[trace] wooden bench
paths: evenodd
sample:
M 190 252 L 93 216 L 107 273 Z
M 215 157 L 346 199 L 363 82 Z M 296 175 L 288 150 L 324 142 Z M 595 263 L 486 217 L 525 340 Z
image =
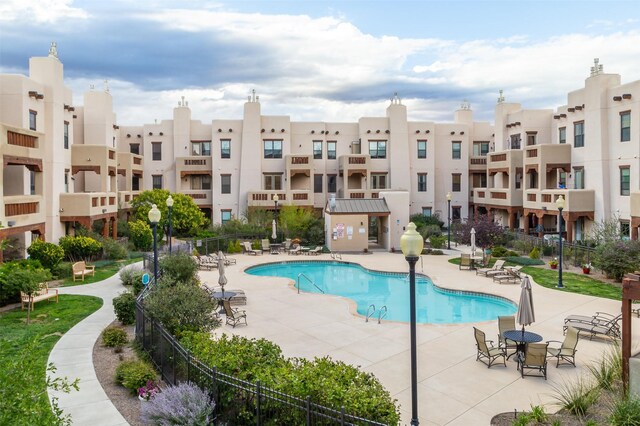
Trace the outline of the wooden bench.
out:
M 47 283 L 43 283 L 39 291 L 32 296 L 31 301 L 31 310 L 33 310 L 35 302 L 53 298 L 58 302 L 58 289 L 49 289 Z M 24 309 L 29 303 L 29 295 L 21 292 L 21 309 Z
M 94 276 L 95 274 L 95 266 L 91 265 L 86 265 L 85 261 L 81 261 L 73 264 L 72 266 L 73 274 L 73 279 L 75 283 L 76 278 L 81 278 L 84 282 L 85 275 L 89 275 Z

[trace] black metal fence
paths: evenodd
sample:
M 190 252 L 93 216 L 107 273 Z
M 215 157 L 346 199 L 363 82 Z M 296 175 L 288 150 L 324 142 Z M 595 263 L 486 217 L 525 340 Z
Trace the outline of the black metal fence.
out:
M 323 425 L 384 426 L 381 423 L 346 414 L 344 408 L 337 410 L 313 403 L 310 398 L 299 398 L 262 386 L 260 382 L 252 383 L 221 373 L 214 367 L 209 367 L 195 358 L 171 335 L 159 324 L 145 315 L 144 306 L 144 299 L 155 287 L 151 284 L 145 288 L 136 302 L 136 339 L 148 354 L 165 381 L 172 385 L 182 382 L 189 381 L 208 391 L 215 402 L 215 424 L 244 425 Z
M 559 258 L 560 256 L 558 239 L 547 240 L 536 236 L 513 232 L 507 232 L 511 240 L 510 246 L 516 250 L 524 254 L 528 254 L 533 248 L 538 248 L 541 257 L 554 258 Z M 562 246 L 562 254 L 563 262 L 572 264 L 574 266 L 579 267 L 585 264 L 591 263 L 595 252 L 595 248 L 575 242 L 574 243 L 563 241 Z

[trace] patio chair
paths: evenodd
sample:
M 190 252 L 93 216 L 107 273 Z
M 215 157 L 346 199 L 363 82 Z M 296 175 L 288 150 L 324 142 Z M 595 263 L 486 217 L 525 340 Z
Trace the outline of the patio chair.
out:
M 288 251 L 288 254 L 291 255 L 298 255 L 302 253 L 300 245 L 294 245 L 293 248 Z
M 476 275 L 480 275 L 489 276 L 502 272 L 503 266 L 504 268 L 505 260 L 497 260 L 491 268 L 482 268 L 476 269 Z
M 234 265 L 237 263 L 237 259 L 236 259 L 232 257 L 227 257 L 226 254 L 222 253 L 222 258 L 224 262 L 225 265 Z
M 502 357 L 504 366 L 506 367 L 506 359 L 504 350 L 502 348 L 493 346 L 493 341 L 487 341 L 485 333 L 474 326 L 474 333 L 477 349 L 477 356 L 476 361 L 480 361 L 486 364 L 490 368 L 494 364 L 496 360 Z
M 239 310 L 231 307 L 229 300 L 223 300 L 223 305 L 226 317 L 226 324 L 232 325 L 233 329 L 237 325 L 243 321 L 245 325 L 247 325 L 246 312 L 243 310 Z
M 286 238 L 283 244 L 283 248 L 285 252 L 287 252 L 289 251 L 291 247 L 292 241 L 290 238 Z
M 571 315 L 565 318 L 564 322 L 565 326 L 571 323 L 583 323 L 595 325 L 601 325 L 606 324 L 613 320 L 621 319 L 621 314 L 617 315 L 618 316 L 604 312 L 596 312 L 593 316 L 579 315 Z
M 547 357 L 546 359 L 548 343 L 527 343 L 523 359 L 520 364 L 521 377 L 532 376 L 535 374 L 525 374 L 525 370 L 535 370 L 547 380 Z
M 597 336 L 606 336 L 615 339 L 621 339 L 621 330 L 618 323 L 621 318 L 621 314 L 615 317 L 614 317 L 607 321 L 603 321 L 596 319 L 591 322 L 565 321 L 565 325 L 563 327 L 563 332 L 566 333 L 569 328 L 572 327 L 587 334 L 589 335 L 590 340 Z
M 556 367 L 558 367 L 561 360 L 567 362 L 575 367 L 575 355 L 580 331 L 571 326 L 567 328 L 565 338 L 563 342 L 552 340 L 547 342 L 547 344 L 552 343 L 560 343 L 560 345 L 556 347 L 554 346 L 548 347 L 547 352 L 549 357 L 554 357 L 557 359 L 557 363 Z
M 308 254 L 311 255 L 320 255 L 322 252 L 323 247 L 321 246 L 317 246 L 313 249 L 309 250 Z
M 200 256 L 198 254 L 195 258 L 198 265 L 198 269 L 203 270 L 212 270 L 213 268 L 217 267 L 217 260 L 214 262 L 212 258 L 209 256 Z
M 473 267 L 473 262 L 470 254 L 463 254 L 465 253 L 461 254 L 459 268 L 461 270 L 464 268 L 468 269 L 472 269 Z
M 508 359 L 516 353 L 517 349 L 517 342 L 503 337 L 503 333 L 508 330 L 512 330 L 516 329 L 515 316 L 499 316 L 498 319 L 499 334 L 498 335 L 498 343 L 499 347 L 503 349 Z M 510 349 L 512 349 L 515 351 L 510 355 L 506 352 Z
M 267 252 L 271 251 L 271 249 L 269 239 L 262 239 L 261 242 L 261 247 L 263 252 Z
M 520 278 L 519 274 L 517 274 L 509 270 L 505 270 L 501 272 L 503 273 L 492 275 L 493 281 L 501 284 L 504 282 L 508 282 L 517 283 L 520 279 Z
M 245 252 L 245 254 L 253 255 L 262 254 L 262 251 L 260 250 L 255 250 L 251 247 L 251 243 L 247 241 L 243 242 L 243 244 Z

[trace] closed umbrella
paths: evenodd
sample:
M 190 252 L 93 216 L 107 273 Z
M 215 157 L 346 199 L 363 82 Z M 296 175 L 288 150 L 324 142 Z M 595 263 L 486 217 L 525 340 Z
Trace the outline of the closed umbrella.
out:
M 277 232 L 276 225 L 277 227 L 275 218 L 274 220 L 273 218 L 272 225 L 272 234 L 271 236 L 275 244 L 276 237 L 277 239 L 277 235 L 276 230 Z
M 222 296 L 224 299 L 224 287 L 227 283 L 227 279 L 225 275 L 225 272 L 224 267 L 225 269 L 224 259 L 222 251 L 219 251 L 218 256 L 218 266 L 219 276 L 218 283 L 221 287 L 222 291 Z
M 530 280 L 528 275 L 525 275 L 521 284 L 521 292 L 517 314 L 517 320 L 518 324 L 522 325 L 522 331 L 524 335 L 524 327 L 529 325 L 535 322 L 535 318 L 531 286 Z
M 476 232 L 474 228 L 472 228 L 470 232 L 471 236 L 471 252 L 472 256 L 475 256 L 476 248 Z

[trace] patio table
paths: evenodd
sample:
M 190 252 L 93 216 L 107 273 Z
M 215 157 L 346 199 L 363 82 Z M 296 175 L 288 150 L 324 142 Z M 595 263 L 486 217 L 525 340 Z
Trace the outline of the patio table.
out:
M 540 335 L 529 331 L 517 330 L 508 330 L 503 332 L 503 337 L 510 340 L 515 341 L 517 346 L 517 354 L 518 369 L 520 368 L 520 364 L 524 358 L 524 354 L 528 343 L 534 343 L 542 341 L 543 337 Z

